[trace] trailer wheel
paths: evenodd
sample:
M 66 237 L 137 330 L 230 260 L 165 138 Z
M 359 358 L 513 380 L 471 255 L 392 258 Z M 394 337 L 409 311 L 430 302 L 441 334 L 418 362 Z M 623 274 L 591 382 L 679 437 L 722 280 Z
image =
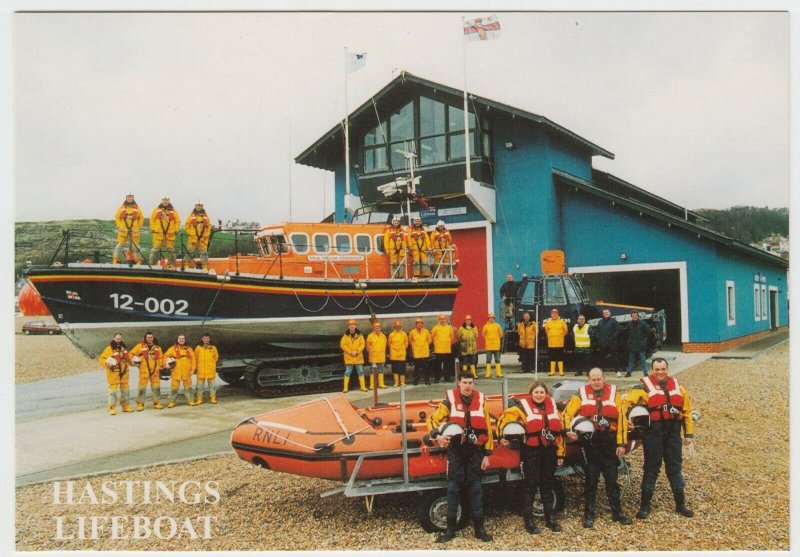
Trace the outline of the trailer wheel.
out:
M 447 499 L 446 492 L 437 490 L 433 491 L 423 492 L 418 509 L 417 517 L 423 529 L 427 532 L 437 532 L 446 530 L 447 508 Z M 456 525 L 457 530 L 462 529 L 468 523 L 468 517 L 463 504 L 459 504 Z
M 557 481 L 552 489 L 553 495 L 553 514 L 561 512 L 565 507 L 565 494 L 563 484 L 559 481 Z M 537 490 L 532 505 L 532 513 L 535 517 L 540 518 L 544 516 L 544 507 L 540 495 Z

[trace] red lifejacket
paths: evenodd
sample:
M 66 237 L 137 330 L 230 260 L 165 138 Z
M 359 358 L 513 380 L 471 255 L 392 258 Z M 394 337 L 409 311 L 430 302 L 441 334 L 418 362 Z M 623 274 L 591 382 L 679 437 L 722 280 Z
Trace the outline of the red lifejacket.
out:
M 140 351 L 139 357 L 146 360 L 152 358 L 158 360 L 162 357 L 162 352 L 160 346 L 149 346 L 145 344 Z
M 433 237 L 433 243 L 435 248 L 442 249 L 449 247 L 452 243 L 452 238 L 449 231 L 439 232 L 441 231 L 435 230 Z
M 173 346 L 176 355 L 176 359 L 187 358 L 191 357 L 192 348 L 187 345 L 180 345 L 176 343 Z
M 484 413 L 484 404 L 485 398 L 482 392 L 477 391 L 473 391 L 472 400 L 469 407 L 465 407 L 461 398 L 460 393 L 457 389 L 451 389 L 446 392 L 447 399 L 450 404 L 450 411 L 448 421 L 456 424 L 465 429 L 467 428 L 467 413 L 469 413 L 470 425 L 475 432 L 478 444 L 485 444 L 488 440 L 488 426 Z
M 544 402 L 545 405 L 544 412 L 524 398 L 519 400 L 526 417 L 525 427 L 526 433 L 526 444 L 533 447 L 543 445 L 547 446 L 553 445 L 556 441 L 547 441 L 544 437 L 547 432 L 554 433 L 560 433 L 562 429 L 561 419 L 553 401 L 548 395 Z
M 600 431 L 604 431 L 609 429 L 613 431 L 617 430 L 618 410 L 615 403 L 616 391 L 616 386 L 606 383 L 603 390 L 602 396 L 598 399 L 595 395 L 591 385 L 584 385 L 579 388 L 578 393 L 581 399 L 581 406 L 579 411 L 579 415 L 591 419 Z M 598 415 L 603 417 L 609 422 L 609 426 L 603 427 L 598 424 Z
M 648 396 L 647 406 L 650 413 L 650 418 L 652 421 L 669 420 L 677 420 L 682 418 L 683 412 L 683 400 L 677 380 L 672 377 L 668 377 L 666 387 L 663 389 L 648 376 L 641 379 Z M 670 408 L 677 408 L 678 412 L 674 413 L 670 411 Z

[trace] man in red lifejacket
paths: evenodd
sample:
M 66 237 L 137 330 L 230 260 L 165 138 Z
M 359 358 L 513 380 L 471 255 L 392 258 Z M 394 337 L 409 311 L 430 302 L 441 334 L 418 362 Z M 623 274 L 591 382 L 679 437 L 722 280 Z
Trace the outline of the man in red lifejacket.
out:
M 447 529 L 437 537 L 436 542 L 443 543 L 452 540 L 455 536 L 458 509 L 461 491 L 465 490 L 468 496 L 474 528 L 474 534 L 477 539 L 487 542 L 494 538 L 485 531 L 481 480 L 482 472 L 489 467 L 489 460 L 494 444 L 489 412 L 484 395 L 474 388 L 474 376 L 468 372 L 461 372 L 458 379 L 458 388 L 446 391 L 445 399 L 440 403 L 437 409 L 428 419 L 428 430 L 433 431 L 446 422 L 445 430 L 435 438 L 439 445 L 448 449 L 447 482 Z M 460 432 L 451 436 L 448 430 Z
M 564 425 L 568 439 L 579 442 L 584 461 L 585 474 L 583 527 L 589 528 L 593 527 L 596 498 L 600 473 L 603 475 L 607 495 L 612 514 L 612 521 L 627 525 L 632 523 L 631 519 L 622 513 L 620 488 L 617 482 L 618 476 L 619 457 L 625 454 L 627 436 L 626 419 L 620 419 L 621 397 L 615 386 L 605 382 L 602 369 L 595 367 L 588 372 L 588 383 L 580 387 L 577 394 L 571 397 L 564 411 Z M 582 434 L 570 430 L 571 426 L 587 419 L 592 423 L 593 432 Z
M 626 417 L 633 406 L 641 405 L 649 409 L 650 427 L 644 434 L 643 440 L 644 458 L 640 508 L 636 516 L 639 519 L 646 519 L 651 512 L 651 503 L 657 478 L 659 474 L 662 460 L 673 494 L 677 512 L 690 519 L 695 513 L 686 506 L 684 490 L 685 483 L 682 471 L 682 444 L 688 446 L 693 444 L 693 422 L 691 404 L 688 392 L 672 377 L 668 375 L 668 363 L 662 358 L 653 358 L 651 373 L 641 379 L 641 385 L 632 388 L 622 405 L 623 413 Z M 681 443 L 681 428 L 684 438 Z

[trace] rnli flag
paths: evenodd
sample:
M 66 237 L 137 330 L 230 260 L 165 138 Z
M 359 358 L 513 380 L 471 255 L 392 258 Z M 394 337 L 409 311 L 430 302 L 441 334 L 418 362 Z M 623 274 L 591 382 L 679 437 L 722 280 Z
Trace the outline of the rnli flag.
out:
M 465 40 L 469 40 L 473 41 L 478 40 L 491 40 L 499 37 L 501 28 L 499 20 L 494 14 L 484 18 L 477 18 L 473 20 L 464 20 L 464 34 Z
M 347 73 L 351 73 L 356 71 L 365 65 L 366 61 L 366 57 L 367 53 L 346 53 L 346 61 L 345 59 L 346 71 Z

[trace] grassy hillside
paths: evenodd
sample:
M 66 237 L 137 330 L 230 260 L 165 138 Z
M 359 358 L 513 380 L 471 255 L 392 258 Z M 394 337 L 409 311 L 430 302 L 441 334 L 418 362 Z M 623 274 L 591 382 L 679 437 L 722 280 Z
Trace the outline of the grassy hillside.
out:
M 29 262 L 33 265 L 45 265 L 50 262 L 64 236 L 64 232 L 69 231 L 69 261 L 73 262 L 96 258 L 101 262 L 110 262 L 116 241 L 116 227 L 113 220 L 66 220 L 64 221 L 32 222 L 15 223 L 15 281 L 20 275 L 22 270 Z M 209 250 L 209 255 L 213 257 L 227 256 L 234 253 L 234 232 L 215 232 Z M 239 233 L 239 253 L 255 253 L 255 246 L 250 233 Z M 140 247 L 145 255 L 149 254 L 151 243 L 151 235 L 148 229 L 143 229 L 140 240 Z M 181 230 L 176 241 L 176 254 L 180 254 L 180 245 L 186 246 L 186 234 Z M 58 252 L 57 260 L 64 262 L 64 245 Z

